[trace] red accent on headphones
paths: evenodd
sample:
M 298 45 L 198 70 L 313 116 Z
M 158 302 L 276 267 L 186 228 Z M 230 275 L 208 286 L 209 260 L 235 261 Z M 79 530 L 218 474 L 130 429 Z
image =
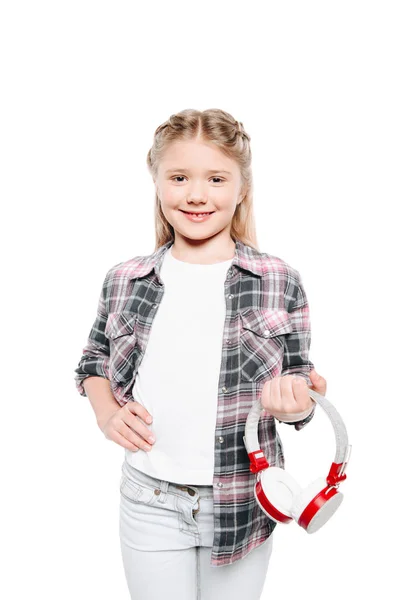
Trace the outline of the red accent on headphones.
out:
M 341 481 L 342 481 L 347 478 L 346 474 L 339 475 L 340 468 L 342 467 L 343 463 L 335 463 L 333 462 L 326 480 L 327 480 L 327 483 L 331 486 L 335 485 Z
M 269 467 L 269 463 L 268 463 L 262 450 L 258 450 L 248 454 L 250 461 L 250 470 L 252 473 L 256 473 Z
M 302 527 L 306 529 L 312 519 L 322 506 L 331 498 L 338 493 L 337 489 L 328 485 L 315 496 L 307 506 L 301 514 L 297 522 Z
M 288 523 L 292 521 L 292 517 L 285 515 L 276 509 L 268 500 L 264 493 L 262 488 L 261 481 L 257 480 L 255 487 L 255 493 L 262 506 L 263 506 L 270 516 L 277 520 L 281 522 Z

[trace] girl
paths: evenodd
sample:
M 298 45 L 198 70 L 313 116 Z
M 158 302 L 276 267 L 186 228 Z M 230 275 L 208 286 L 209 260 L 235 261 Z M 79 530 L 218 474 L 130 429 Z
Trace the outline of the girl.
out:
M 185 600 L 226 598 L 253 600 L 260 599 L 272 549 L 272 534 L 276 524 L 259 508 L 254 495 L 255 474 L 251 473 L 243 438 L 246 420 L 253 402 L 261 396 L 265 411 L 259 423 L 259 442 L 270 464 L 284 467 L 283 451 L 275 420 L 292 423 L 298 431 L 312 419 L 315 407 L 308 393 L 308 385 L 325 396 L 327 382 L 317 375 L 308 356 L 310 341 L 309 308 L 299 272 L 283 260 L 257 249 L 253 212 L 250 137 L 231 115 L 219 109 L 183 110 L 158 127 L 146 160 L 155 185 L 156 249 L 150 256 L 136 256 L 109 269 L 104 279 L 96 317 L 76 372 L 76 384 L 80 394 L 89 398 L 104 436 L 125 448 L 120 485 L 120 537 L 123 562 L 131 599 L 154 600 L 164 597 Z

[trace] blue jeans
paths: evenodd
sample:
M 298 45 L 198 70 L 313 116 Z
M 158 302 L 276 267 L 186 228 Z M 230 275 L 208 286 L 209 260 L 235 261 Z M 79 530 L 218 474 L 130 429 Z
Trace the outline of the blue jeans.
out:
M 120 542 L 124 569 L 131 600 L 220 600 L 225 597 L 231 600 L 260 600 L 272 550 L 273 534 L 260 546 L 250 551 L 248 555 L 232 564 L 216 567 L 210 565 L 213 539 L 213 485 L 181 485 L 151 477 L 123 461 L 120 488 Z

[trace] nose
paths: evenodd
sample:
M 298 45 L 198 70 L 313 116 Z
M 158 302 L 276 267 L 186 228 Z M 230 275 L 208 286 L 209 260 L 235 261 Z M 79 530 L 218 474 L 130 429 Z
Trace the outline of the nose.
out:
M 199 183 L 192 182 L 190 189 L 188 193 L 188 200 L 198 203 L 207 202 L 207 193 L 205 188 L 202 182 L 197 182 Z

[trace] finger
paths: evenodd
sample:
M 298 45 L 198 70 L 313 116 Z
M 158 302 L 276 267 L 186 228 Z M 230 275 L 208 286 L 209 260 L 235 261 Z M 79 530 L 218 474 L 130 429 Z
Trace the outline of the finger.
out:
M 309 394 L 309 389 L 307 383 L 303 378 L 299 377 L 293 377 L 292 385 L 294 398 L 297 405 L 296 411 L 300 412 L 305 410 L 311 406 L 312 401 Z
M 327 383 L 326 379 L 319 375 L 318 378 L 314 378 L 313 380 L 313 384 L 312 389 L 313 389 L 318 393 L 326 397 Z
M 115 430 L 118 433 L 124 437 L 130 442 L 139 448 L 146 451 L 151 450 L 152 446 L 151 444 L 147 443 L 145 439 L 140 436 L 137 432 L 132 430 L 128 425 L 121 421 L 121 422 Z
M 121 446 L 131 451 L 136 452 L 139 450 L 139 447 L 132 443 L 117 431 L 115 429 L 113 432 L 113 438 L 108 438 L 111 439 Z
M 282 402 L 280 384 L 282 377 L 278 376 L 271 380 L 270 404 L 272 408 L 270 409 L 273 411 L 282 411 Z
M 270 410 L 270 381 L 267 381 L 263 386 L 262 390 L 261 401 L 262 406 L 264 407 L 265 411 L 269 412 Z
M 293 383 L 293 376 L 283 376 L 280 383 L 281 393 L 281 411 L 286 413 L 297 412 L 298 410 L 298 406 L 294 396 Z
M 144 422 L 151 423 L 152 421 L 152 416 L 146 409 L 143 405 L 136 401 L 129 401 L 125 404 L 126 410 L 127 410 L 139 416 Z
M 129 412 L 121 414 L 121 421 L 131 430 L 149 443 L 154 443 L 155 440 L 149 439 L 155 437 L 153 432 L 141 421 L 141 419 Z

